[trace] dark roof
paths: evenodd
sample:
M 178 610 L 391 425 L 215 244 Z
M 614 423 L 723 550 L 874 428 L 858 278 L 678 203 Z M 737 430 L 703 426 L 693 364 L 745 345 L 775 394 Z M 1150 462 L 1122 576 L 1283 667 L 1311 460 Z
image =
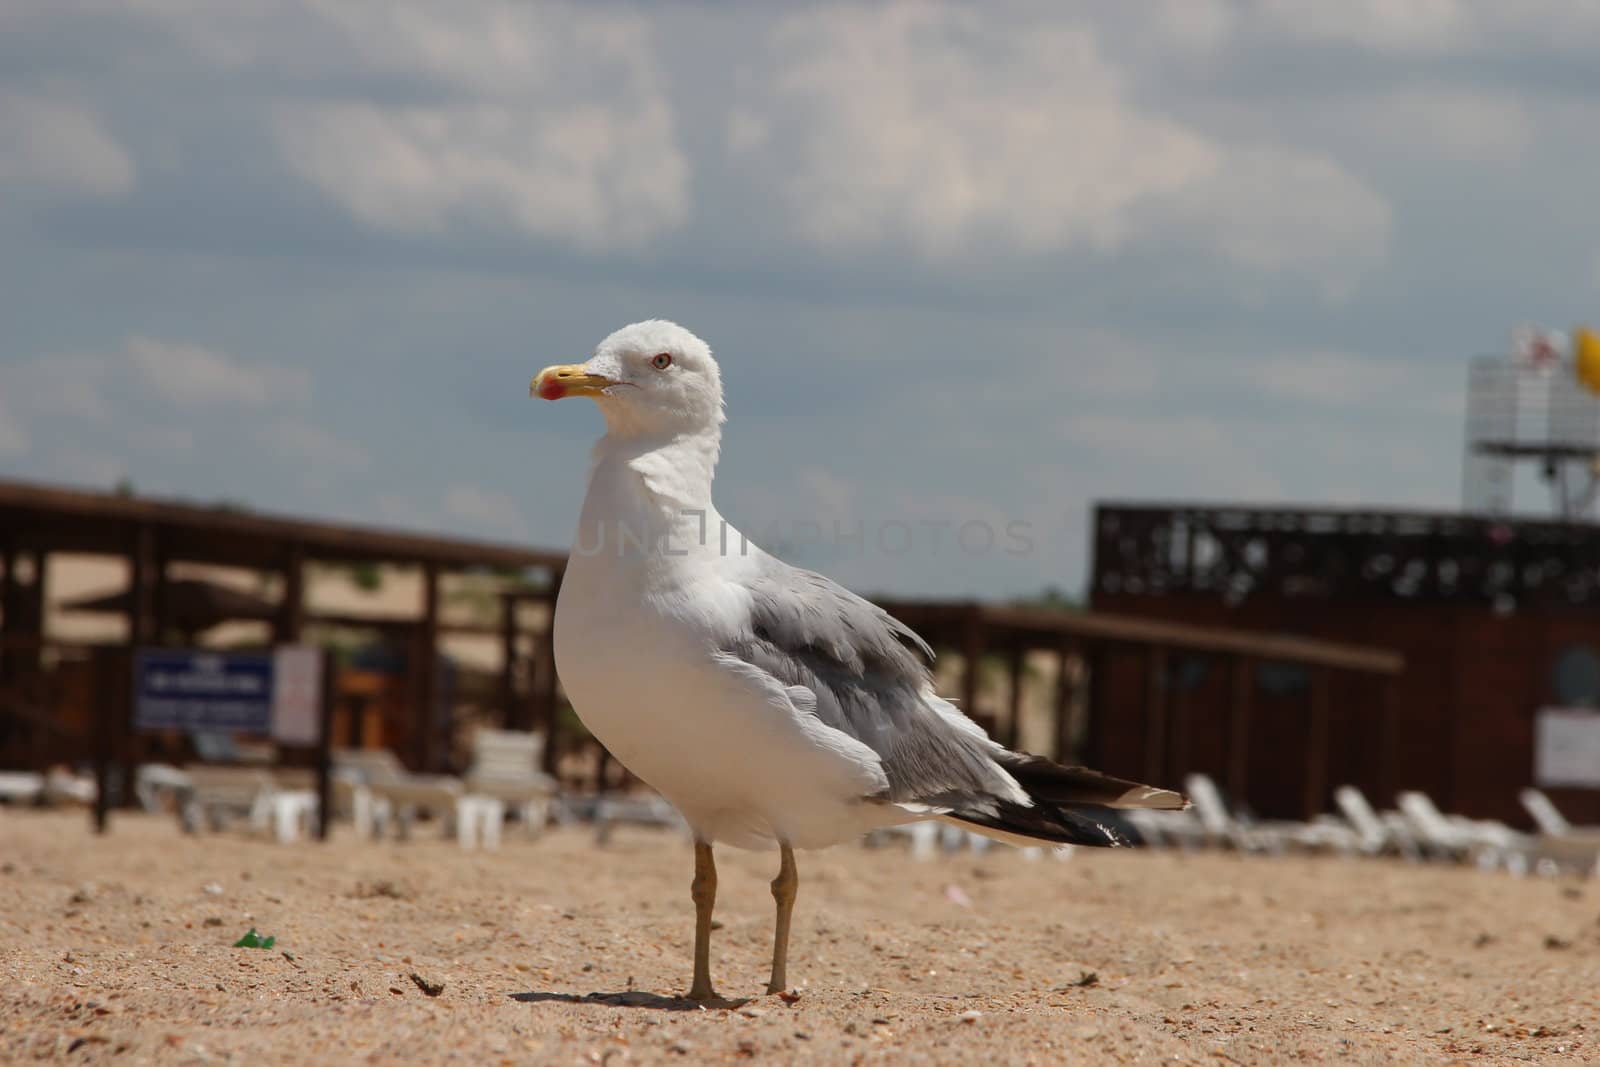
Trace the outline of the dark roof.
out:
M 981 626 L 986 648 L 1056 649 L 1073 642 L 1111 642 L 1159 647 L 1205 654 L 1245 655 L 1265 660 L 1329 667 L 1366 673 L 1397 674 L 1404 670 L 1404 657 L 1382 648 L 1324 641 L 1296 636 L 1164 622 L 1097 612 L 1060 611 L 1044 608 L 961 602 L 898 601 L 878 599 L 880 606 L 936 644 L 959 644 L 963 626 Z
M 306 560 L 432 564 L 443 569 L 500 568 L 561 568 L 567 553 L 512 545 L 277 516 L 228 505 L 205 506 L 182 502 L 0 480 L 0 537 L 18 547 L 73 552 L 126 554 L 135 543 L 141 528 L 149 529 L 167 558 L 252 567 L 276 567 L 297 551 Z

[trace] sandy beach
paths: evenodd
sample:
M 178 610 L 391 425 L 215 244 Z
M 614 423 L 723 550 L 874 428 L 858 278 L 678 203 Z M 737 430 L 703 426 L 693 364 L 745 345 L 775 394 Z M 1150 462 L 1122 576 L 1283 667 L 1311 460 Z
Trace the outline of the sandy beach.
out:
M 762 997 L 770 940 L 772 856 L 723 849 L 713 967 L 722 994 L 754 998 L 738 1011 L 698 1011 L 671 996 L 687 986 L 692 919 L 688 844 L 665 832 L 623 829 L 601 850 L 583 830 L 553 831 L 535 842 L 513 832 L 498 853 L 467 853 L 427 832 L 409 842 L 279 845 L 234 834 L 184 838 L 170 819 L 119 815 L 109 836 L 96 839 L 81 813 L 0 812 L 0 1061 L 94 1063 L 1018 1063 L 1575 1063 L 1600 1061 L 1600 885 L 1374 860 L 1254 859 L 1219 853 L 1097 852 L 1031 862 L 1009 849 L 913 862 L 903 850 L 844 847 L 800 857 L 801 885 L 789 971 L 797 996 Z M 276 940 L 271 949 L 232 947 L 250 927 Z

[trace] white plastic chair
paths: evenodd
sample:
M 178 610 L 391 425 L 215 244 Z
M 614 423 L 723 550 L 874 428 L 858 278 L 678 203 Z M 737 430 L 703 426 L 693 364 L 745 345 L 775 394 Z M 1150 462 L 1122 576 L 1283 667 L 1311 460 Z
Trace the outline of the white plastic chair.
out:
M 393 813 L 400 837 L 409 836 L 410 825 L 419 811 L 427 811 L 441 815 L 447 833 L 453 824 L 457 802 L 464 792 L 462 780 L 448 775 L 421 775 L 408 772 L 394 753 L 385 749 L 341 749 L 334 752 L 335 772 L 347 781 L 364 786 L 372 800 L 359 802 L 371 815 L 380 811 L 379 800 Z
M 31 804 L 38 802 L 45 789 L 45 780 L 43 775 L 29 772 L 0 772 L 0 802 Z
M 499 797 L 477 794 L 467 794 L 456 800 L 455 819 L 458 842 L 464 850 L 472 850 L 481 844 L 484 849 L 499 849 L 506 808 L 503 801 Z
M 1313 851 L 1338 851 L 1347 853 L 1359 851 L 1359 836 L 1345 827 L 1325 822 L 1309 823 L 1291 821 L 1243 822 L 1230 813 L 1215 782 L 1207 774 L 1193 773 L 1185 777 L 1185 790 L 1208 837 L 1215 842 L 1225 843 L 1245 852 L 1281 853 L 1292 847 Z
M 1342 785 L 1334 791 L 1336 805 L 1355 830 L 1361 843 L 1360 850 L 1370 855 L 1392 850 L 1411 862 L 1420 861 L 1422 854 L 1405 818 L 1398 812 L 1378 813 L 1358 788 L 1351 785 Z
M 497 798 L 505 806 L 515 806 L 530 835 L 536 836 L 542 832 L 548 819 L 553 800 L 558 790 L 558 783 L 539 768 L 544 747 L 544 735 L 480 727 L 473 737 L 473 762 L 464 778 L 465 789 L 472 794 Z
M 1444 815 L 1427 795 L 1417 790 L 1398 793 L 1397 804 L 1416 832 L 1419 839 L 1426 848 L 1449 857 L 1473 862 L 1483 869 L 1493 869 L 1502 865 L 1513 874 L 1520 876 L 1527 873 L 1537 857 L 1533 839 L 1500 823 Z

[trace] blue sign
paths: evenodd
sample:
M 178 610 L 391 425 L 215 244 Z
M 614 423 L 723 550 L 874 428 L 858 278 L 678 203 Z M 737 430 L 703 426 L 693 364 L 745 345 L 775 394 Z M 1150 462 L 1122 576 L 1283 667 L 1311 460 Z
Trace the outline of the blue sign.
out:
M 185 650 L 140 650 L 134 664 L 134 729 L 143 730 L 221 731 L 269 735 L 273 721 L 274 655 L 269 652 L 220 652 Z

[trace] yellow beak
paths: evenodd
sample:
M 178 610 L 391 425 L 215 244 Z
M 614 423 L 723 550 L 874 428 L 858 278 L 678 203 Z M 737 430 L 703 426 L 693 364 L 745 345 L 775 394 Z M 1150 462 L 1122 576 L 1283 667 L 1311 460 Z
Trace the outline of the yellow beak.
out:
M 616 384 L 615 380 L 587 372 L 582 365 L 555 365 L 543 369 L 533 380 L 530 387 L 530 396 L 537 396 L 551 401 L 568 397 L 592 397 L 602 395 L 605 389 Z

